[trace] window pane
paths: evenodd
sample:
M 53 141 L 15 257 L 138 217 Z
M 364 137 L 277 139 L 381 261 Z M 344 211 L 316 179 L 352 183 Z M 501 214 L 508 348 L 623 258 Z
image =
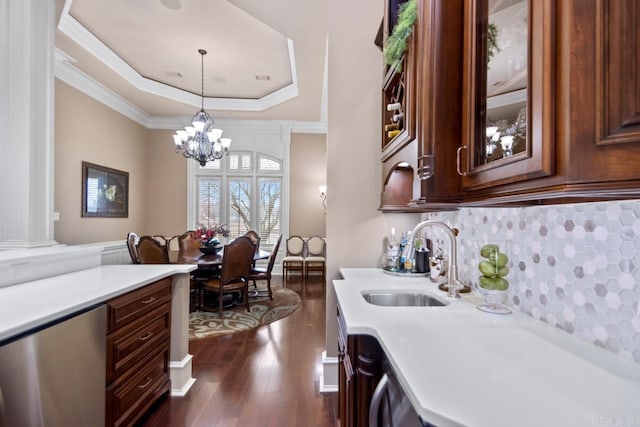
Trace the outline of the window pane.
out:
M 251 168 L 251 156 L 247 154 L 245 154 L 241 156 L 241 166 L 242 170 L 250 170 Z
M 259 167 L 260 171 L 266 171 L 277 172 L 281 170 L 281 166 L 280 162 L 274 160 L 269 158 L 264 157 L 260 157 L 259 160 Z
M 251 153 L 235 153 L 229 155 L 229 171 L 251 171 L 252 169 L 251 161 L 252 155 Z
M 198 226 L 203 227 L 208 227 L 216 225 L 221 225 L 221 219 L 220 215 L 221 211 L 220 207 L 221 193 L 221 178 L 200 178 L 198 181 Z
M 281 214 L 281 179 L 277 178 L 261 178 L 258 180 L 259 192 L 259 234 L 261 239 L 261 243 L 272 245 L 276 242 L 278 237 L 281 232 L 280 220 Z
M 243 235 L 252 228 L 251 223 L 251 184 L 249 179 L 229 179 L 229 221 L 228 225 L 230 230 L 230 238 L 234 238 Z
M 200 169 L 207 170 L 220 170 L 221 168 L 221 160 L 219 159 L 216 160 L 207 162 L 205 166 L 203 167 L 199 166 Z

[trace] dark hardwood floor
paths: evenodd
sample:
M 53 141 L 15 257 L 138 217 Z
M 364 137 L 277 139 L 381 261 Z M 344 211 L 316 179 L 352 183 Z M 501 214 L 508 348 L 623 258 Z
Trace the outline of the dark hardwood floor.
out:
M 321 354 L 325 347 L 325 299 L 320 276 L 310 277 L 303 293 L 299 277 L 292 280 L 288 287 L 298 292 L 302 299 L 301 306 L 290 316 L 260 328 L 227 336 L 191 341 L 189 345 L 190 352 L 193 356 L 193 374 L 197 381 L 186 397 L 167 398 L 160 402 L 144 420 L 144 426 L 279 426 L 337 426 L 337 393 L 320 394 L 318 380 L 321 367 Z M 281 277 L 275 277 L 275 284 L 281 285 Z

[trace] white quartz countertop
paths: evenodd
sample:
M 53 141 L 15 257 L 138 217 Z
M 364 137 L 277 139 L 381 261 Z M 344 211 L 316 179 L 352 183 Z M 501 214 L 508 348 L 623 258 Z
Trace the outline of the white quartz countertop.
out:
M 347 334 L 363 334 L 375 337 L 383 348 L 396 374 L 418 414 L 425 420 L 439 426 L 557 426 L 640 425 L 640 366 L 583 340 L 519 312 L 507 315 L 489 314 L 476 309 L 475 304 L 483 301 L 480 295 L 467 294 L 458 300 L 450 299 L 426 278 L 410 278 L 387 275 L 379 269 L 341 269 L 343 280 L 333 280 L 339 307 L 346 324 Z M 444 307 L 382 307 L 367 303 L 361 295 L 364 290 L 401 290 L 405 289 L 430 294 L 450 304 Z
M 178 264 L 169 265 L 107 265 L 0 288 L 0 344 L 15 337 L 96 305 L 103 303 L 112 298 L 174 274 L 186 273 L 198 267 L 194 265 Z

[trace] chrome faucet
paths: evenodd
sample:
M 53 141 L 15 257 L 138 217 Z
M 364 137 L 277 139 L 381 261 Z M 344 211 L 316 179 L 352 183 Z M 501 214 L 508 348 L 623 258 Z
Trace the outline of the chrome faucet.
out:
M 408 239 L 408 243 L 405 249 L 405 254 L 408 255 L 413 251 L 414 240 L 418 232 L 427 227 L 434 227 L 443 229 L 449 237 L 449 258 L 448 281 L 447 285 L 448 291 L 447 296 L 454 298 L 460 298 L 459 291 L 463 289 L 464 285 L 458 280 L 457 261 L 457 252 L 456 233 L 446 224 L 439 221 L 428 220 L 420 223 L 412 230 Z

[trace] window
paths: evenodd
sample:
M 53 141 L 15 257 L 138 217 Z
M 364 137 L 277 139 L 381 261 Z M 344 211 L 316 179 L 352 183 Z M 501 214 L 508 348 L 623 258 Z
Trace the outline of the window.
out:
M 222 224 L 221 220 L 220 209 L 221 202 L 220 195 L 220 191 L 222 187 L 222 180 L 218 177 L 198 177 L 198 196 L 197 200 L 198 206 L 198 220 L 197 222 L 199 227 L 205 227 Z
M 209 162 L 205 167 L 195 166 L 197 189 L 195 220 L 196 224 L 203 227 L 226 224 L 230 231 L 230 238 L 237 237 L 252 229 L 257 231 L 261 238 L 260 247 L 267 249 L 275 244 L 281 231 L 282 209 L 282 160 L 271 156 L 253 152 L 235 152 L 215 162 Z
M 228 217 L 229 219 L 228 223 L 230 231 L 230 237 L 233 238 L 243 235 L 253 227 L 251 204 L 252 194 L 251 178 L 234 178 L 229 179 L 228 185 L 229 191 Z

